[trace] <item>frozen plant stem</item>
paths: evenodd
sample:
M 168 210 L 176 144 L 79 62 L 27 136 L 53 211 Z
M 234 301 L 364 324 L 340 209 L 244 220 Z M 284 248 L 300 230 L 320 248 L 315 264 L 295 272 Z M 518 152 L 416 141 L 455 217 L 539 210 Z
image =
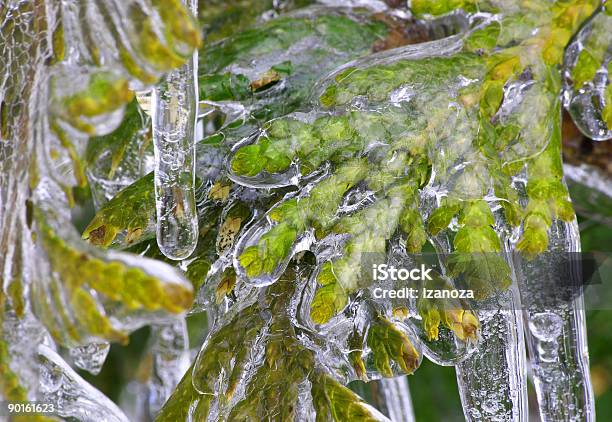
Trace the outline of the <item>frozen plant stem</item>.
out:
M 170 259 L 178 260 L 186 258 L 194 252 L 198 237 L 198 225 L 194 187 L 195 183 L 195 132 L 198 98 L 197 72 L 198 54 L 196 49 L 191 60 L 181 67 L 167 74 L 153 91 L 153 116 L 152 120 L 155 161 L 155 190 L 157 225 L 156 223 L 157 242 L 162 253 Z

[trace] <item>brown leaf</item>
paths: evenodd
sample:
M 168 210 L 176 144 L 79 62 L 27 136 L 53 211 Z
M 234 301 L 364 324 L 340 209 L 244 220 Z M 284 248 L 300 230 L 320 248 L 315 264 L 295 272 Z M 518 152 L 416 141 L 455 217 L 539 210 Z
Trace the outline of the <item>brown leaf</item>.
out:
M 223 275 L 221 280 L 216 290 L 216 303 L 220 304 L 225 296 L 229 295 L 233 290 L 235 286 L 236 282 L 236 274 L 232 271 L 227 271 Z
M 228 217 L 222 224 L 218 235 L 216 248 L 218 253 L 221 254 L 232 246 L 235 238 L 239 231 L 242 223 L 242 218 L 238 217 Z
M 271 69 L 266 72 L 257 80 L 251 82 L 250 86 L 253 91 L 256 91 L 267 86 L 279 81 L 281 79 L 281 75 L 276 71 Z
M 211 188 L 208 195 L 210 199 L 221 201 L 225 201 L 228 197 L 231 189 L 231 185 L 224 185 L 221 181 L 217 181 Z

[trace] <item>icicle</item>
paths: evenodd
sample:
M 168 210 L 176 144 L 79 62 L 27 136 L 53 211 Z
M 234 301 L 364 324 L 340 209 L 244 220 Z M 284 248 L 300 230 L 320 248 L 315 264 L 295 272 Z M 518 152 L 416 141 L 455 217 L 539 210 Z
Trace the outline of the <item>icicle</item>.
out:
M 153 361 L 153 372 L 149 384 L 150 392 L 148 406 L 150 415 L 156 414 L 168 398 L 186 371 L 189 365 L 188 337 L 186 323 L 184 319 L 178 319 L 171 322 L 154 326 L 152 334 L 153 342 L 151 350 Z
M 169 73 L 154 90 L 152 95 L 153 115 L 152 120 L 155 157 L 155 187 L 157 218 L 157 241 L 160 249 L 168 258 L 177 260 L 187 258 L 195 249 L 198 237 L 198 224 L 195 195 L 195 130 L 198 105 L 197 70 L 197 49 L 192 59 L 182 67 Z
M 387 417 L 391 422 L 411 422 L 415 421 L 414 410 L 412 405 L 407 376 L 400 377 L 376 379 L 368 382 L 358 382 L 351 385 L 351 389 L 366 400 L 371 405 Z
M 383 413 L 387 414 L 392 421 L 413 422 L 415 418 L 407 378 L 405 377 L 395 377 L 397 378 L 385 379 L 380 380 L 380 389 L 385 401 L 385 409 L 382 409 Z
M 147 352 L 144 356 L 137 370 L 138 375 L 123 389 L 119 401 L 120 406 L 124 410 L 131 420 L 153 420 L 161 407 L 167 400 L 187 370 L 190 360 L 186 322 L 182 317 L 172 321 L 153 325 Z
M 40 365 L 40 402 L 53 403 L 55 406 L 55 414 L 63 418 L 78 420 L 84 422 L 104 421 L 111 422 L 127 422 L 128 418 L 110 399 L 86 382 L 50 348 L 44 345 L 39 345 L 38 350 Z
M 526 309 L 524 315 L 528 327 L 527 336 L 540 412 L 542 421 L 595 421 L 595 414 L 593 393 L 590 380 L 583 297 L 576 285 L 567 284 L 567 279 L 580 272 L 578 259 L 573 253 L 580 251 L 580 240 L 577 222 L 565 223 L 557 220 L 552 226 L 549 236 L 549 252 L 541 255 L 531 261 L 523 260 L 517 256 L 521 291 Z M 571 289 L 568 300 L 559 300 L 555 296 L 561 288 L 559 281 Z M 568 266 L 572 274 L 567 273 Z
M 99 374 L 110 350 L 110 344 L 107 342 L 95 342 L 82 346 L 74 347 L 69 350 L 69 353 L 73 360 L 75 366 L 79 368 L 87 371 L 94 375 Z
M 528 421 L 527 404 L 525 349 L 523 334 L 523 326 L 518 305 L 517 294 L 512 289 L 494 298 L 495 303 L 482 304 L 484 310 L 478 313 L 482 326 L 481 333 L 482 337 L 477 349 L 469 358 L 456 366 L 457 380 L 466 421 Z

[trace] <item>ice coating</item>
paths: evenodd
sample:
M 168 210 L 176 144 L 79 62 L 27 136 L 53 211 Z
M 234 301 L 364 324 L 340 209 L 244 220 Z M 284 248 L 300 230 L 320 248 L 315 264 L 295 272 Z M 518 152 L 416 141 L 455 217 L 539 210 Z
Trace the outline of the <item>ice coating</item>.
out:
M 294 256 L 307 248 L 318 256 L 314 277 L 318 287 L 297 320 L 326 336 L 340 348 L 351 339 L 346 317 L 367 300 L 362 293 L 368 282 L 359 278 L 362 253 L 390 254 L 389 242 L 398 235 L 407 251 L 419 252 L 428 239 L 443 231 L 448 236 L 441 249 L 447 256 L 444 264 L 452 283 L 477 289 L 480 301 L 497 292 L 496 300 L 503 300 L 496 311 L 477 311 L 481 326 L 481 339 L 475 349 L 451 357 L 425 349 L 438 363 L 456 364 L 467 419 L 523 420 L 527 418 L 523 327 L 516 287 L 502 293 L 513 281 L 511 266 L 501 255 L 508 227 L 521 238 L 515 247 L 528 257 L 542 253 L 548 242 L 549 215 L 568 220 L 574 216 L 567 210 L 567 191 L 561 183 L 559 148 L 559 78 L 550 78 L 549 71 L 562 57 L 553 51 L 537 52 L 524 33 L 513 33 L 526 50 L 497 50 L 485 59 L 479 51 L 488 45 L 480 34 L 496 30 L 496 18 L 483 22 L 464 35 L 430 44 L 404 48 L 347 64 L 322 81 L 313 92 L 315 106 L 266 123 L 257 135 L 235 146 L 228 162 L 229 179 L 245 187 L 259 189 L 297 186 L 297 191 L 287 195 L 243 231 L 235 245 L 234 266 L 237 275 L 255 286 L 269 285 L 282 275 Z M 443 317 L 455 331 L 444 343 L 477 330 L 464 310 L 439 317 L 440 309 L 423 305 L 415 312 L 423 339 L 438 338 L 445 328 L 437 327 Z M 513 184 L 527 162 L 528 204 L 524 217 L 519 210 L 522 191 Z M 362 353 L 367 377 L 394 373 L 392 369 L 372 368 L 367 339 Z M 349 353 L 349 361 L 359 375 L 359 355 Z M 377 323 L 372 313 L 364 318 L 365 326 Z M 481 377 L 475 376 L 487 363 L 493 368 Z M 585 19 L 595 8 L 585 5 Z M 536 215 L 536 207 L 542 207 L 545 215 Z M 452 325 L 453 317 L 465 326 Z M 403 187 L 403 178 L 413 183 Z
M 530 258 L 546 250 L 551 217 L 566 220 L 573 218 L 562 179 L 559 151 L 559 77 L 550 77 L 551 69 L 560 64 L 558 45 L 541 52 L 534 45 L 554 40 L 529 41 L 531 32 L 497 33 L 500 16 L 484 22 L 465 35 L 428 45 L 401 49 L 347 64 L 319 83 L 312 96 L 314 107 L 307 103 L 302 110 L 271 121 L 240 143 L 235 143 L 228 164 L 229 178 L 244 190 L 280 190 L 263 215 L 259 210 L 238 237 L 233 250 L 235 280 L 225 255 L 213 265 L 206 282 L 220 287 L 234 279 L 237 294 L 250 289 L 239 281 L 244 278 L 253 289 L 275 289 L 294 259 L 308 250 L 316 255 L 316 264 L 296 315 L 298 325 L 328 339 L 329 348 L 316 353 L 342 360 L 347 358 L 355 377 L 396 375 L 394 366 L 376 365 L 376 342 L 360 336 L 364 326 L 376 335 L 378 311 L 391 319 L 393 329 L 412 331 L 410 342 L 442 341 L 444 348 L 424 347 L 423 352 L 442 364 L 456 364 L 468 419 L 526 420 L 525 365 L 522 316 L 513 281 L 513 272 L 503 254 L 508 230 L 519 243 L 512 246 Z M 444 284 L 475 287 L 483 301 L 496 291 L 503 303 L 494 311 L 476 311 L 477 318 L 465 308 L 449 308 L 427 305 L 389 309 L 369 297 L 366 280 L 360 278 L 359 267 L 363 252 L 390 254 L 395 237 L 407 251 L 419 251 L 428 242 L 435 243 L 440 253 L 446 255 Z M 501 44 L 524 45 L 494 52 L 484 60 L 488 35 L 505 38 Z M 461 350 L 446 345 L 477 334 L 480 340 Z M 193 372 L 194 384 L 205 399 L 212 389 L 201 385 L 203 373 Z M 596 8 L 585 4 L 581 17 L 586 19 Z M 225 299 L 224 306 L 239 306 L 242 300 Z M 527 187 L 516 186 L 515 179 L 528 178 Z M 234 324 L 219 319 L 219 330 Z M 526 188 L 527 205 L 518 201 Z M 413 186 L 402 186 L 402 176 L 411 181 Z M 204 351 L 219 341 L 213 336 Z M 553 21 L 549 27 L 568 23 Z M 318 350 L 316 340 L 308 346 Z
M 194 365 L 160 413 L 159 419 L 176 420 L 219 416 L 260 418 L 277 414 L 309 420 L 387 420 L 343 385 L 347 380 L 396 376 L 414 371 L 425 354 L 438 363 L 470 368 L 487 357 L 500 362 L 495 373 L 509 380 L 505 390 L 462 376 L 466 403 L 473 410 L 498 418 L 520 420 L 523 410 L 520 359 L 507 363 L 521 344 L 514 340 L 516 313 L 505 313 L 498 324 L 461 303 L 372 301 L 371 286 L 356 270 L 364 253 L 394 254 L 396 246 L 412 253 L 435 243 L 444 270 L 434 281 L 444 289 L 462 285 L 477 287 L 483 296 L 508 288 L 511 270 L 499 255 L 508 224 L 520 239 L 517 248 L 530 258 L 537 257 L 555 238 L 547 233 L 552 219 L 570 220 L 574 217 L 561 178 L 558 130 L 558 79 L 554 70 L 565 41 L 594 9 L 595 2 L 578 2 L 570 17 L 562 2 L 548 14 L 529 13 L 524 22 L 502 21 L 521 9 L 511 2 L 480 2 L 483 14 L 470 19 L 471 31 L 442 42 L 398 50 L 344 66 L 313 90 L 310 104 L 301 92 L 296 103 L 284 108 L 292 92 L 285 48 L 281 45 L 245 70 L 246 52 L 216 72 L 234 71 L 226 82 L 244 84 L 237 74 L 249 76 L 245 102 L 223 105 L 207 121 L 207 138 L 200 144 L 206 156 L 197 160 L 204 186 L 197 196 L 202 241 L 190 259 L 180 264 L 196 288 L 205 282 L 200 294 L 215 320 L 213 330 Z M 70 113 L 59 116 L 51 144 L 35 149 L 45 162 L 42 187 L 34 200 L 33 229 L 42 241 L 34 251 L 38 260 L 50 263 L 33 268 L 34 309 L 59 344 L 70 346 L 104 339 L 122 341 L 131 329 L 182 311 L 190 304 L 190 289 L 182 277 L 165 265 L 121 252 L 106 252 L 83 246 L 73 234 L 68 217 L 54 210 L 66 204 L 49 200 L 62 188 L 68 196 L 82 174 L 78 165 L 68 165 L 86 137 L 68 130 L 78 148 L 68 148 L 63 123 L 107 133 L 122 113 L 113 109 L 111 114 L 70 120 Z M 0 247 L 9 245 L 3 275 L 9 274 L 6 302 L 19 314 L 19 268 L 32 249 L 26 216 L 3 207 L 8 225 Z M 132 74 L 159 73 L 161 63 L 177 63 L 176 55 L 149 63 L 134 43 L 140 28 L 128 19 L 125 35 L 111 30 L 137 2 L 123 2 L 106 22 L 120 52 L 126 48 L 138 58 L 136 66 L 123 56 L 104 52 L 103 63 L 121 56 Z M 115 244 L 128 245 L 149 235 L 148 202 L 144 200 L 135 223 L 93 225 L 85 236 L 93 243 L 109 246 L 120 229 L 128 233 Z M 300 39 L 290 47 L 300 71 L 312 64 L 349 60 L 342 50 L 320 49 L 322 42 Z M 29 159 L 2 165 L 20 174 L 3 194 L 21 204 L 28 195 L 23 176 Z M 531 326 L 540 339 L 558 331 L 560 316 L 547 311 L 535 313 Z M 249 175 L 231 165 L 240 153 L 260 153 L 264 174 Z M 335 32 L 343 13 L 322 11 L 315 29 L 327 26 L 336 48 L 350 44 Z M 120 213 L 147 195 L 147 190 L 134 190 L 111 205 Z M 268 273 L 256 274 L 259 264 L 245 265 L 243 254 L 250 246 L 266 253 L 261 266 Z M 96 85 L 122 92 L 121 69 L 110 77 L 90 78 Z M 372 39 L 384 34 L 355 25 L 353 33 L 365 34 L 362 53 L 369 53 Z M 501 398 L 502 406 L 470 401 L 482 393 Z M 517 202 L 517 179 L 526 180 L 526 204 Z M 427 2 L 413 1 L 414 14 L 450 11 L 427 9 Z M 251 32 L 255 50 L 274 38 Z M 153 243 L 136 252 L 162 259 Z M 69 35 L 80 29 L 75 15 L 67 14 Z M 83 107 L 76 91 L 71 91 L 70 111 Z M 288 20 L 284 29 L 298 33 L 296 21 Z M 88 6 L 87 16 L 98 16 L 98 4 Z M 292 278 L 294 260 L 304 273 Z M 294 172 L 288 181 L 282 171 L 288 164 Z M 56 169 L 51 152 L 61 147 Z M 161 17 L 152 11 L 154 26 L 162 25 Z M 554 349 L 548 346 L 544 358 L 552 361 Z M 73 67 L 66 66 L 61 76 L 65 82 Z M 549 22 L 550 15 L 572 18 Z M 171 38 L 181 31 L 160 31 Z M 20 154 L 34 151 L 27 142 Z M 237 143 L 254 132 L 251 142 Z M 90 59 L 95 49 L 82 50 Z M 280 119 L 257 126 L 272 116 Z M 284 116 L 299 106 L 302 112 Z M 159 45 L 147 38 L 144 46 Z M 214 119 L 231 115 L 222 124 Z M 188 55 L 180 44 L 174 50 Z M 299 86 L 310 92 L 310 82 Z M 114 40 L 98 39 L 101 46 Z M 11 156 L 10 146 L 1 153 Z
M 198 95 L 197 68 L 198 56 L 196 51 L 192 59 L 182 67 L 167 74 L 155 89 L 152 98 L 152 113 L 153 139 L 155 155 L 155 189 L 157 220 L 157 242 L 162 253 L 171 259 L 177 260 L 187 258 L 195 249 L 198 237 L 198 223 L 196 210 L 195 189 L 195 129 L 198 110 Z M 195 11 L 197 4 L 193 1 L 188 1 L 189 6 Z
M 238 308 L 221 316 L 218 324 L 204 344 L 195 362 L 157 417 L 158 422 L 187 418 L 215 419 L 220 418 L 239 418 L 269 415 L 271 405 L 281 420 L 308 420 L 308 414 L 324 420 L 352 420 L 385 421 L 390 420 L 377 410 L 364 402 L 338 379 L 339 374 L 346 371 L 346 358 L 341 355 L 334 344 L 326 344 L 325 339 L 305 327 L 300 329 L 291 320 L 294 307 L 298 306 L 304 285 L 310 282 L 307 275 L 311 270 L 307 263 L 292 265 L 277 283 L 259 290 L 259 298 L 250 295 Z M 373 329 L 368 341 L 377 357 L 374 365 L 383 370 L 390 370 L 390 365 L 404 367 L 415 364 L 412 353 L 410 339 L 386 318 L 380 315 L 372 325 Z M 329 373 L 320 365 L 332 365 L 339 372 Z M 363 369 L 362 376 L 366 374 L 364 362 L 359 358 Z M 383 338 L 389 342 L 389 349 L 385 349 Z
M 96 209 L 100 209 L 107 201 L 114 197 L 117 193 L 154 169 L 153 151 L 151 145 L 150 118 L 135 99 L 126 108 L 122 121 L 116 129 L 107 134 L 90 138 L 85 153 L 87 165 L 87 176 Z
M 153 420 L 161 407 L 176 387 L 178 383 L 190 366 L 191 353 L 188 349 L 189 340 L 187 334 L 185 319 L 176 319 L 172 321 L 162 322 L 152 325 L 151 334 L 146 345 L 145 355 L 137 369 L 138 377 L 130 382 L 122 391 L 119 403 L 131 420 Z
M 245 35 L 239 34 L 203 47 L 198 68 L 200 92 L 200 119 L 205 137 L 196 144 L 196 175 L 205 191 L 204 201 L 198 205 L 200 209 L 210 206 L 211 186 L 221 185 L 227 187 L 226 172 L 221 169 L 232 145 L 250 135 L 261 121 L 295 110 L 307 98 L 316 79 L 348 60 L 367 54 L 375 43 L 389 30 L 375 15 L 343 9 L 314 8 L 302 10 L 297 14 L 269 21 L 260 27 L 249 29 L 249 40 L 258 39 L 274 46 L 272 50 L 259 48 L 259 43 L 241 47 L 241 54 L 236 56 L 236 46 L 244 42 Z M 155 217 L 155 204 L 150 205 L 153 194 L 153 182 L 144 180 L 147 176 L 132 185 L 99 211 L 99 219 L 93 220 L 85 234 L 104 225 L 109 233 L 116 228 L 117 232 L 112 245 L 122 247 L 151 238 L 153 234 L 149 220 Z M 117 204 L 136 194 L 133 201 L 143 205 L 132 207 L 132 221 L 125 218 L 130 212 L 120 212 Z M 120 165 L 125 171 L 115 173 L 116 178 L 124 174 L 129 177 L 132 165 L 124 159 Z M 238 65 L 228 64 L 228 57 L 234 57 Z M 285 51 L 290 49 L 293 54 L 290 61 Z M 249 86 L 253 84 L 260 86 L 255 92 Z M 98 244 L 96 238 L 88 237 L 92 242 Z
M 150 322 L 149 318 L 171 319 L 191 305 L 192 287 L 176 269 L 161 262 L 115 250 L 104 251 L 82 242 L 74 227 L 69 226 L 67 213 L 53 208 L 54 204 L 47 202 L 46 195 L 61 192 L 50 179 L 42 179 L 35 192 L 38 206 L 33 212 L 40 241 L 33 250 L 37 255 L 47 259 L 39 259 L 32 267 L 32 305 L 37 313 L 44 317 L 42 321 L 57 342 L 72 347 L 89 345 L 93 337 L 113 341 L 126 342 L 128 333 Z
M 12 360 L 3 362 L 3 382 L 18 384 L 22 388 L 11 391 L 3 391 L 3 398 L 28 401 L 37 399 L 39 393 L 40 375 L 36 347 L 40 344 L 52 345 L 54 343 L 38 319 L 30 313 L 23 315 L 17 316 L 14 311 L 10 311 L 5 314 L 0 328 L 3 339 L 3 346 L 10 356 Z
M 564 78 L 565 84 L 565 106 L 571 115 L 576 125 L 585 136 L 597 141 L 602 141 L 612 139 L 612 47 L 612 10 L 610 5 L 606 4 L 581 30 L 566 50 Z
M 366 383 L 354 383 L 351 388 L 362 397 L 368 397 L 369 402 L 387 416 L 392 421 L 400 421 L 415 422 L 415 417 L 407 377 L 399 377 L 395 378 L 377 380 Z
M 517 267 L 525 308 L 524 316 L 535 386 L 538 398 L 541 421 L 595 421 L 594 398 L 590 378 L 583 297 L 581 293 L 581 263 L 575 253 L 580 252 L 580 239 L 576 221 L 564 222 L 556 221 L 551 230 L 551 240 L 548 252 L 532 261 L 520 260 Z M 560 286 L 565 286 L 566 292 L 559 294 Z

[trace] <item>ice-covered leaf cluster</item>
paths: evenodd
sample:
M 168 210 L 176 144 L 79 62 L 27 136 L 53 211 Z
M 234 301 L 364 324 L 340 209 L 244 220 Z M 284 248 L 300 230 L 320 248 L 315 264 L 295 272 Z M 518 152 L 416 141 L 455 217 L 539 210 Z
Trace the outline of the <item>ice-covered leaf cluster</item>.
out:
M 8 374 L 1 395 L 15 401 L 42 397 L 66 404 L 60 417 L 93 418 L 102 410 L 123 421 L 120 409 L 96 396 L 56 352 L 66 350 L 77 367 L 99 372 L 111 341 L 125 342 L 130 332 L 145 324 L 154 324 L 149 356 L 154 364 L 134 394 L 146 405 L 135 413 L 162 421 L 193 420 L 388 420 L 395 400 L 384 415 L 345 386 L 354 379 L 368 381 L 414 373 L 424 356 L 441 365 L 455 365 L 466 420 L 527 421 L 525 336 L 543 420 L 594 420 L 581 299 L 550 307 L 540 281 L 563 268 L 563 253 L 580 250 L 574 212 L 563 178 L 561 155 L 561 107 L 565 105 L 581 130 L 597 141 L 610 138 L 610 7 L 598 0 L 458 1 L 209 1 L 197 10 L 205 41 L 194 57 L 201 35 L 180 0 L 77 3 L 46 1 L 39 4 L 15 1 L 0 7 L 1 51 L 11 58 L 0 73 L 8 78 L 0 87 L 1 148 L 0 210 L 4 316 L 0 342 L 0 372 Z M 445 298 L 381 299 L 374 292 L 381 284 L 366 276 L 371 263 L 421 266 L 429 255 L 435 257 L 437 270 L 417 288 L 474 291 L 475 301 Z M 207 314 L 211 327 L 182 380 L 188 357 L 183 311 Z M 83 201 L 85 186 L 90 187 L 97 212 L 80 237 L 72 223 L 69 206 Z M 42 324 L 46 331 L 36 339 L 38 359 L 29 361 L 12 330 L 31 331 Z M 43 376 L 40 391 L 29 373 Z

